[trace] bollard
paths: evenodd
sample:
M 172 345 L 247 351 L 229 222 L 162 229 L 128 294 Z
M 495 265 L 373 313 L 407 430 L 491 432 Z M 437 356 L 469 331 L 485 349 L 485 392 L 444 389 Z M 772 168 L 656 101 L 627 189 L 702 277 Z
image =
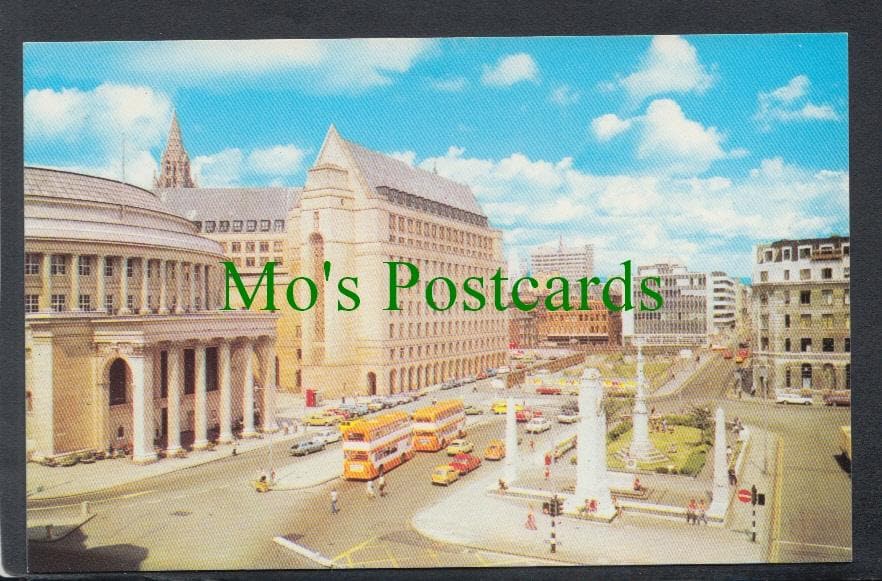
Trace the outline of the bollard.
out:
M 88 516 L 90 513 L 90 502 L 88 501 L 83 501 L 81 504 L 81 516 Z
M 53 526 L 54 525 L 48 524 L 50 525 L 46 525 L 46 540 L 52 540 Z

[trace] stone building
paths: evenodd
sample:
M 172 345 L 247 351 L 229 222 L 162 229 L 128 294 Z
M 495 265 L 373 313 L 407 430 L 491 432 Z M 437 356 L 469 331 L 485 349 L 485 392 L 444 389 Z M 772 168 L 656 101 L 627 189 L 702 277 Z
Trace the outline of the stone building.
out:
M 232 438 L 234 421 L 241 419 L 244 436 L 256 432 L 254 408 L 260 410 L 261 428 L 274 429 L 274 399 L 277 371 L 275 351 L 276 315 L 244 311 L 220 312 L 224 280 L 219 263 L 224 258 L 219 244 L 200 236 L 191 222 L 171 211 L 156 195 L 140 188 L 112 180 L 47 169 L 24 168 L 26 424 L 29 454 L 39 457 L 83 449 L 130 448 L 137 463 L 156 460 L 156 446 L 173 455 L 184 447 L 204 448 L 213 434 L 223 441 Z
M 332 125 L 328 131 L 314 165 L 310 169 L 299 203 L 288 216 L 288 240 L 293 257 L 299 257 L 302 274 L 317 282 L 319 299 L 315 306 L 301 314 L 303 355 L 301 387 L 320 389 L 324 395 L 389 393 L 418 388 L 502 365 L 507 356 L 508 332 L 507 314 L 489 307 L 476 312 L 464 312 L 459 295 L 456 308 L 436 312 L 427 306 L 424 293 L 429 280 L 444 275 L 459 284 L 470 275 L 488 278 L 504 265 L 501 232 L 490 227 L 470 188 L 343 139 Z M 401 311 L 384 310 L 389 299 L 388 261 L 407 261 L 419 267 L 419 285 L 399 293 Z M 337 291 L 337 282 L 344 276 L 358 277 L 359 308 L 351 311 L 338 310 L 338 300 L 350 304 Z M 322 268 L 325 260 L 331 263 L 331 273 L 326 281 Z M 305 285 L 299 285 L 297 297 L 306 304 Z M 435 292 L 441 304 L 448 304 L 445 292 Z M 403 282 L 405 274 L 402 269 L 397 276 Z
M 522 311 L 510 306 L 509 317 L 509 346 L 514 349 L 525 349 L 534 348 L 539 346 L 539 340 L 537 330 L 537 313 L 535 311 Z
M 775 390 L 789 389 L 835 390 L 850 389 L 850 242 L 848 236 L 812 239 L 782 240 L 756 247 L 753 276 L 752 303 L 754 342 L 754 382 L 760 395 L 772 396 Z
M 553 276 L 559 276 L 564 278 L 574 285 L 580 278 L 589 278 L 593 277 L 594 259 L 594 250 L 592 245 L 588 244 L 572 247 L 565 246 L 561 237 L 556 247 L 538 247 L 531 252 L 531 273 L 534 278 L 542 281 Z

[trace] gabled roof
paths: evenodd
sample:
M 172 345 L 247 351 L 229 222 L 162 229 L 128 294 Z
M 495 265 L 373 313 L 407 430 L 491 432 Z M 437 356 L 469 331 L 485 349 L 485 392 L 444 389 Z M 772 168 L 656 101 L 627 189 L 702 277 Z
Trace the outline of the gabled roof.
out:
M 169 188 L 156 190 L 158 195 L 168 208 L 186 218 L 194 221 L 217 220 L 237 220 L 286 219 L 290 210 L 299 204 L 301 188 L 265 187 L 239 188 Z
M 404 162 L 342 138 L 332 124 L 329 129 L 320 153 L 317 162 L 326 161 L 339 164 L 340 160 L 336 159 L 339 149 L 345 149 L 372 190 L 384 187 L 403 192 L 481 216 L 485 216 L 470 187 L 417 167 L 411 166 Z

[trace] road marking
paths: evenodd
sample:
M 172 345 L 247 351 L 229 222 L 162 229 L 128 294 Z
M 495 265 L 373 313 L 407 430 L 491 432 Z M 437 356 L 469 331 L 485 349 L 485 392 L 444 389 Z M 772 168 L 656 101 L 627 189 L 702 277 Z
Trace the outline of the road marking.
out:
M 847 552 L 852 553 L 854 548 L 850 547 L 822 544 L 809 543 L 790 541 L 779 540 L 777 543 L 783 545 L 789 545 L 834 550 Z
M 155 492 L 155 490 L 151 490 L 147 491 L 143 491 L 110 498 L 92 501 L 85 501 L 90 503 L 90 505 L 137 497 Z M 36 511 L 40 511 L 58 509 L 79 507 L 82 502 L 72 503 L 73 504 L 59 505 L 46 507 L 28 508 L 27 512 Z
M 394 568 L 400 568 L 400 567 L 394 556 L 390 550 L 389 551 L 388 545 L 384 544 L 382 546 L 384 550 L 392 564 Z
M 274 542 L 299 554 L 327 568 L 335 568 L 336 566 L 334 562 L 320 554 L 305 547 L 280 536 L 273 537 Z
M 336 556 L 331 560 L 335 562 L 342 558 L 347 558 L 350 564 L 352 564 L 351 555 L 355 552 L 366 547 L 376 539 L 376 537 L 372 537 L 342 552 Z

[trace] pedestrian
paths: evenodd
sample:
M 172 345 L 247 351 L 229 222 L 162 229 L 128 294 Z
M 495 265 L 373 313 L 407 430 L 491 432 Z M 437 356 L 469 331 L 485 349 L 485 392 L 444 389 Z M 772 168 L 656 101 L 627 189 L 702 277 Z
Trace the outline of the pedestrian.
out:
M 727 464 L 731 462 L 734 452 L 731 446 L 732 445 L 727 445 L 726 450 L 726 456 Z
M 333 488 L 330 494 L 331 504 L 331 514 L 337 514 L 339 511 L 337 504 L 338 500 L 338 494 L 336 488 Z
M 238 442 L 239 441 L 235 439 L 233 440 L 232 455 L 235 456 L 237 455 Z
M 532 504 L 529 505 L 527 520 L 525 526 L 529 530 L 537 530 L 536 522 Z
M 737 475 L 736 475 L 734 467 L 730 467 L 728 470 L 728 476 L 729 484 L 733 486 L 737 486 Z
M 613 503 L 615 514 L 616 517 L 621 516 L 623 510 L 620 504 L 617 496 L 613 496 Z
M 696 524 L 700 524 L 702 521 L 706 525 L 708 525 L 708 521 L 706 513 L 705 501 L 702 499 L 699 504 L 698 510 L 698 514 Z
M 373 481 L 368 480 L 366 488 L 368 499 L 373 499 L 375 498 L 375 494 L 373 485 Z
M 550 469 L 547 465 L 544 472 L 544 474 L 545 480 L 548 481 L 550 476 Z
M 535 449 L 535 443 L 534 439 L 531 438 L 530 441 L 530 447 L 531 451 L 534 451 Z
M 386 497 L 386 484 L 384 475 L 381 474 L 379 477 L 378 482 L 379 495 L 382 497 Z
M 687 506 L 686 513 L 687 524 L 697 524 L 697 506 L 696 502 L 694 498 L 692 498 Z

